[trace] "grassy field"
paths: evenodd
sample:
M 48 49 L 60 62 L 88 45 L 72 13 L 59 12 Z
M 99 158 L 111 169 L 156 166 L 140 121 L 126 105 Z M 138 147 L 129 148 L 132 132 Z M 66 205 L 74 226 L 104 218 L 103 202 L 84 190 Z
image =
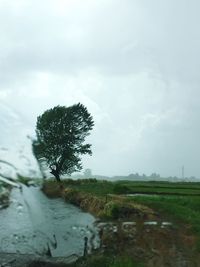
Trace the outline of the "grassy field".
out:
M 190 183 L 182 182 L 177 183 L 161 182 L 153 182 L 155 181 L 149 182 L 141 182 L 121 181 L 120 181 L 115 182 L 119 185 L 126 186 L 128 189 L 130 193 L 143 193 L 156 194 L 177 195 L 195 195 L 200 196 L 200 183 Z
M 75 180 L 69 179 L 65 179 L 67 180 L 63 180 L 63 184 L 72 188 L 74 188 L 87 193 L 91 193 L 100 196 L 104 196 L 107 194 L 136 194 L 134 193 L 141 194 L 159 194 L 163 195 L 194 196 L 200 196 L 200 183 L 180 183 L 158 182 L 144 182 L 120 181 L 112 182 L 103 180 L 89 179 Z
M 192 196 L 160 196 L 152 197 L 140 196 L 137 196 L 128 198 L 132 201 L 140 203 L 148 206 L 152 208 L 161 214 L 162 214 L 168 217 L 169 219 L 177 221 L 180 224 L 188 224 L 193 232 L 198 238 L 199 242 L 198 243 L 199 250 L 200 248 L 200 197 Z
M 62 182 L 63 193 L 60 195 L 60 187 L 52 180 L 45 181 L 45 193 L 55 197 L 58 196 L 62 196 L 68 201 L 78 206 L 84 210 L 88 211 L 99 217 L 114 220 L 123 220 L 128 221 L 135 220 L 135 215 L 139 213 L 139 217 L 145 220 L 151 220 L 152 216 L 156 220 L 168 221 L 173 223 L 173 224 L 181 235 L 185 235 L 186 231 L 189 237 L 188 241 L 189 242 L 191 236 L 191 240 L 195 240 L 192 246 L 191 250 L 198 254 L 200 251 L 200 183 L 180 183 L 158 182 L 142 182 L 120 181 L 113 182 L 107 181 L 98 181 L 94 179 L 73 180 L 67 179 Z M 113 260 L 108 262 L 106 257 L 99 258 L 97 257 L 91 258 L 91 265 L 88 260 L 87 266 L 103 266 L 114 267 L 143 266 L 132 260 L 129 260 L 125 254 L 125 258 L 116 258 L 116 261 Z M 124 251 L 129 248 L 128 244 L 123 243 L 122 250 Z M 101 217 L 102 214 L 108 217 Z M 182 233 L 180 229 L 185 229 Z M 131 215 L 130 210 L 134 211 Z M 191 246 L 187 243 L 186 247 Z M 151 242 L 151 237 L 148 241 Z M 146 216 L 141 217 L 142 214 Z

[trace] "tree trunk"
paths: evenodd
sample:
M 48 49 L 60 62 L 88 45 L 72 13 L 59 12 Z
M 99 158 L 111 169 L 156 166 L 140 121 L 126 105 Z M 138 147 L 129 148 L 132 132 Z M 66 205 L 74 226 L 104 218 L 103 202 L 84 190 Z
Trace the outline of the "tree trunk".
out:
M 52 173 L 54 176 L 56 180 L 56 181 L 60 183 L 61 182 L 60 175 L 58 171 L 59 170 L 55 170 L 51 168 L 51 172 L 49 173 Z
M 61 182 L 60 175 L 57 173 L 54 175 L 58 183 L 59 182 L 60 183 Z

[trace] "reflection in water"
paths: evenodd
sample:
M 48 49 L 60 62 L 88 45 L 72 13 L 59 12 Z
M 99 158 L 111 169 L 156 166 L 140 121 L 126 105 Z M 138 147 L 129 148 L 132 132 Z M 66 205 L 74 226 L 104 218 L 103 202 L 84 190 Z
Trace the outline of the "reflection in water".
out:
M 97 231 L 93 225 L 95 218 L 89 214 L 83 213 L 77 208 L 64 202 L 60 199 L 49 199 L 43 195 L 38 188 L 29 188 L 24 186 L 21 194 L 19 189 L 13 189 L 11 196 L 11 205 L 6 209 L 0 211 L 0 248 L 1 252 L 22 253 L 26 253 L 51 256 L 56 257 L 66 257 L 75 254 L 80 256 L 83 255 L 84 247 L 84 238 L 87 237 L 89 241 L 89 252 L 93 248 L 97 248 L 99 245 L 99 240 L 97 236 Z

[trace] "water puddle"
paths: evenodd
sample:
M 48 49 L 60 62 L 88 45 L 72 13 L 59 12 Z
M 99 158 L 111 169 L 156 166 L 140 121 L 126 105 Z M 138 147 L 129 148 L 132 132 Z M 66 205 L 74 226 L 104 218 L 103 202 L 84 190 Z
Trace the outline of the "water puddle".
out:
M 165 228 L 173 226 L 174 225 L 170 222 L 162 222 L 161 227 L 161 228 Z
M 166 222 L 152 221 L 142 221 L 144 222 L 138 221 L 129 221 L 125 222 L 120 222 L 116 223 L 108 222 L 101 222 L 97 223 L 97 227 L 99 228 L 99 231 L 110 232 L 116 232 L 120 231 L 129 232 L 136 232 L 137 228 L 141 229 L 141 227 L 147 228 L 151 227 L 162 228 L 166 228 L 171 227 L 174 225 L 170 222 Z
M 147 221 L 149 222 L 144 222 L 144 225 L 149 226 L 157 226 L 158 224 L 158 222 L 156 221 Z
M 8 208 L 0 211 L 0 252 L 9 253 L 32 254 L 39 255 L 43 255 L 55 257 L 68 257 L 71 255 L 82 256 L 84 249 L 84 238 L 87 237 L 88 241 L 88 254 L 99 246 L 98 229 L 94 226 L 95 218 L 89 214 L 82 211 L 72 205 L 66 203 L 60 199 L 49 199 L 37 188 L 23 186 L 21 190 L 17 189 L 13 189 L 11 195 L 11 202 Z

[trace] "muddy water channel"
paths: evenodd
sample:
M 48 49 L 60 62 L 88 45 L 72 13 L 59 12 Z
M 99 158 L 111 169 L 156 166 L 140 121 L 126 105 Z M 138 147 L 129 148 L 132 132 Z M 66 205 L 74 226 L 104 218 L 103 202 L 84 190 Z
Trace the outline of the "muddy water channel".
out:
M 60 199 L 49 199 L 41 192 L 39 188 L 30 187 L 30 188 L 23 186 L 22 188 L 13 189 L 11 195 L 11 202 L 8 208 L 0 210 L 0 253 L 7 253 L 45 255 L 55 257 L 68 257 L 72 255 L 82 256 L 84 249 L 84 238 L 88 237 L 88 249 L 90 250 L 99 246 L 99 241 L 96 228 L 94 227 L 95 218 L 87 213 L 81 212 L 81 210 L 72 205 L 66 203 Z

